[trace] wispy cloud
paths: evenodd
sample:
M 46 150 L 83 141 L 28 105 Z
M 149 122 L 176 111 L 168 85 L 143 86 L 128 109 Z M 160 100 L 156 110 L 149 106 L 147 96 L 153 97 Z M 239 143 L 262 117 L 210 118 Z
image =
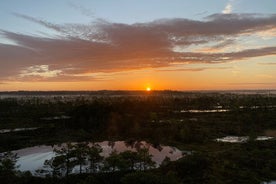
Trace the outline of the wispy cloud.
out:
M 260 82 L 261 83 L 255 82 L 257 83 L 253 82 L 251 83 L 228 83 L 228 85 L 234 85 L 247 86 L 256 85 L 261 86 L 259 85 L 263 86 L 261 85 L 266 86 L 272 86 L 276 85 L 276 83 L 270 82 L 262 82 L 264 83 Z
M 257 64 L 264 65 L 276 65 L 276 62 L 271 62 L 267 63 L 259 63 Z
M 45 27 L 56 31 L 59 32 L 66 33 L 62 30 L 64 29 L 59 25 L 48 22 L 44 20 L 42 20 L 26 15 L 17 13 L 13 13 L 14 16 L 25 19 L 32 22 L 39 24 Z
M 161 69 L 156 71 L 163 72 L 190 72 L 188 71 L 193 72 L 198 72 L 208 70 L 221 70 L 230 69 L 233 67 L 200 67 L 196 68 L 185 68 L 169 69 Z
M 208 11 L 204 11 L 194 14 L 196 16 L 204 16 L 208 15 Z
M 93 11 L 79 4 L 77 4 L 73 2 L 69 2 L 68 5 L 73 8 L 82 13 L 82 14 L 91 18 L 95 18 L 95 15 Z
M 41 80 L 71 80 L 75 79 L 82 80 L 98 80 L 94 77 L 84 76 L 77 78 L 82 74 L 103 72 L 107 73 L 127 71 L 137 69 L 168 67 L 176 63 L 204 63 L 208 64 L 217 63 L 224 63 L 262 56 L 276 55 L 276 45 L 270 45 L 250 49 L 246 49 L 235 52 L 208 53 L 199 50 L 195 51 L 189 51 L 185 48 L 195 45 L 201 45 L 211 43 L 215 43 L 212 47 L 217 49 L 227 46 L 235 45 L 240 35 L 249 34 L 253 34 L 262 31 L 276 28 L 276 15 L 261 16 L 256 14 L 216 14 L 208 16 L 204 21 L 199 21 L 184 19 L 164 19 L 146 23 L 128 24 L 123 24 L 113 23 L 102 20 L 98 20 L 92 24 L 68 24 L 62 25 L 50 23 L 50 22 L 25 15 L 19 14 L 15 14 L 16 16 L 36 23 L 53 30 L 59 33 L 54 37 L 40 37 L 18 33 L 9 32 L 4 30 L 0 31 L 0 35 L 14 42 L 16 45 L 0 44 L 0 79 L 13 78 L 19 80 L 20 77 L 26 80 L 40 76 Z M 39 70 L 47 65 L 47 70 L 39 72 Z M 208 68 L 202 68 L 194 71 L 204 70 Z M 174 49 L 178 47 L 183 49 L 181 50 Z M 29 76 L 25 73 L 31 73 Z

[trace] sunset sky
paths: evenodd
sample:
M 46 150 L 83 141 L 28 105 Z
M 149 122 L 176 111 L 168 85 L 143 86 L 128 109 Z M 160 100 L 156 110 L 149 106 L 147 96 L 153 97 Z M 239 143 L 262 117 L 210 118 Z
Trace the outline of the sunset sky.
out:
M 276 0 L 149 0 L 5 0 L 1 0 L 0 5 L 0 91 L 24 90 L 145 90 L 149 87 L 156 90 L 216 90 L 249 89 L 276 89 Z

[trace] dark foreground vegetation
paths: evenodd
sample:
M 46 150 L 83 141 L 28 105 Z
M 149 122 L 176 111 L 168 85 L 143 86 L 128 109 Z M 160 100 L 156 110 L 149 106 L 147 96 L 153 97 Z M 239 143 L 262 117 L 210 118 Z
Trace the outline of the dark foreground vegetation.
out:
M 259 184 L 265 181 L 276 180 L 276 140 L 256 141 L 256 137 L 262 135 L 276 137 L 276 95 L 268 93 L 260 94 L 212 93 L 183 93 L 175 92 L 125 93 L 111 93 L 104 90 L 103 95 L 99 93 L 70 94 L 66 93 L 36 94 L 24 93 L 24 94 L 1 97 L 0 102 L 0 129 L 27 128 L 34 127 L 38 129 L 22 131 L 13 131 L 0 134 L 0 152 L 7 152 L 1 155 L 0 166 L 0 183 L 78 183 L 82 184 L 91 183 L 208 183 L 242 183 Z M 26 147 L 45 144 L 50 145 L 67 142 L 103 141 L 104 140 L 116 140 L 135 141 L 144 140 L 156 145 L 162 144 L 174 146 L 184 151 L 191 151 L 191 154 L 187 155 L 175 162 L 165 161 L 159 168 L 149 169 L 135 169 L 125 160 L 133 155 L 123 156 L 118 154 L 106 161 L 108 169 L 100 172 L 82 172 L 78 174 L 67 174 L 62 177 L 54 171 L 56 162 L 66 162 L 62 156 L 54 162 L 47 163 L 53 169 L 51 174 L 44 178 L 32 176 L 29 172 L 19 172 L 16 167 L 16 156 L 8 152 L 14 150 Z M 242 136 L 249 136 L 249 140 L 245 143 L 226 143 L 214 141 L 217 138 L 229 135 Z M 75 157 L 80 165 L 83 154 L 89 154 L 87 146 L 82 152 L 82 148 L 73 149 Z M 111 165 L 115 159 L 119 164 Z M 142 157 L 131 157 L 138 159 Z M 60 156 L 66 155 L 61 153 Z

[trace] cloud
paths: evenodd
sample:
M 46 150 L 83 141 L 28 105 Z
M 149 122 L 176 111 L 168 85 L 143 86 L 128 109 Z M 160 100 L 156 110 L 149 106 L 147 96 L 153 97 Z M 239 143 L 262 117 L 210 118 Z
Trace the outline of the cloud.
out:
M 259 74 L 257 75 L 256 76 L 256 77 L 261 78 L 267 79 L 271 79 L 276 78 L 274 76 L 266 74 Z
M 204 11 L 194 14 L 196 16 L 202 16 L 208 14 L 208 11 Z
M 275 86 L 276 84 L 276 83 L 271 82 L 257 83 L 251 82 L 253 83 L 228 83 L 228 85 L 239 85 L 243 86 L 258 85 L 273 86 Z
M 92 76 L 77 76 L 71 75 L 73 76 L 67 75 L 59 75 L 47 77 L 46 76 L 36 75 L 28 74 L 30 75 L 19 76 L 11 78 L 5 81 L 13 82 L 17 81 L 22 82 L 27 82 L 25 81 L 34 82 L 70 82 L 87 81 L 104 81 L 109 80 L 108 78 L 104 77 L 96 76 L 98 77 Z
M 87 25 L 81 24 L 69 24 L 61 25 L 52 23 L 32 17 L 20 14 L 14 14 L 18 17 L 34 22 L 57 32 L 57 35 L 50 37 L 40 37 L 36 36 L 10 32 L 4 30 L 0 31 L 0 35 L 16 43 L 16 45 L 9 45 L 0 43 L 0 79 L 14 79 L 35 80 L 36 76 L 42 80 L 53 80 L 64 81 L 77 79 L 78 80 L 97 80 L 97 78 L 82 75 L 102 72 L 107 73 L 127 71 L 137 69 L 168 67 L 176 63 L 204 63 L 208 64 L 217 63 L 223 63 L 256 57 L 276 54 L 276 45 L 268 45 L 264 47 L 241 50 L 237 52 L 231 52 L 209 53 L 198 50 L 189 52 L 186 48 L 196 45 L 202 45 L 211 43 L 215 43 L 212 47 L 216 49 L 237 44 L 240 35 L 251 34 L 262 31 L 276 28 L 276 15 L 271 15 L 267 16 L 254 14 L 216 14 L 206 17 L 205 20 L 199 21 L 184 19 L 166 19 L 158 20 L 146 23 L 126 24 L 113 23 L 102 20 L 98 20 L 93 23 Z M 178 50 L 175 48 L 182 48 Z
M 257 64 L 264 65 L 276 65 L 276 62 L 271 62 L 267 63 L 259 63 Z
M 159 72 L 190 72 L 188 71 L 193 72 L 198 72 L 208 70 L 219 70 L 230 69 L 233 67 L 201 67 L 197 68 L 184 68 L 170 69 L 166 69 L 156 70 Z
M 95 18 L 95 15 L 93 11 L 79 4 L 75 4 L 74 2 L 69 2 L 68 5 L 73 8 L 77 10 L 83 14 L 84 15 L 91 18 Z
M 26 20 L 39 24 L 47 28 L 54 30 L 58 32 L 63 32 L 63 30 L 61 26 L 48 22 L 44 20 L 40 20 L 33 17 L 17 13 L 13 13 L 14 16 L 25 19 Z
M 233 12 L 233 8 L 234 6 L 235 0 L 229 0 L 222 11 L 221 12 L 221 13 L 226 14 L 231 14 Z
M 232 13 L 233 9 L 233 4 L 234 0 L 229 0 L 226 5 L 224 9 L 223 11 L 222 9 L 222 13 L 224 14 L 228 14 Z

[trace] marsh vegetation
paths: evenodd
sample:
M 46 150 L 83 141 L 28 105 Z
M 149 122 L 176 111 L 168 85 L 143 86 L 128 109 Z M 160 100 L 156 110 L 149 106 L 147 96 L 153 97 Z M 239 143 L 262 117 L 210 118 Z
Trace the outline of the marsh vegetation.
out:
M 105 92 L 65 93 L 44 92 L 2 95 L 0 101 L 0 150 L 1 154 L 0 171 L 0 181 L 6 183 L 246 183 L 259 184 L 265 181 L 276 180 L 276 149 L 275 133 L 276 127 L 276 95 L 272 93 L 228 93 L 224 92 L 192 93 L 166 91 L 160 92 Z M 40 145 L 51 148 L 51 153 L 43 152 L 46 159 L 44 167 L 34 172 L 20 169 L 20 151 L 14 151 L 31 147 L 36 147 Z M 142 147 L 136 150 L 110 151 L 107 155 L 103 154 L 103 147 L 101 142 L 107 140 L 111 143 L 122 140 L 127 144 L 132 145 L 141 141 L 146 141 L 151 147 Z M 183 158 L 175 159 L 164 156 L 155 165 L 154 154 L 149 150 L 153 148 L 166 150 L 168 148 L 161 145 L 167 145 L 183 154 Z M 233 140 L 233 137 L 247 139 L 236 144 L 218 140 Z M 42 178 L 37 176 L 39 172 L 44 173 Z M 68 142 L 73 144 L 63 145 Z

